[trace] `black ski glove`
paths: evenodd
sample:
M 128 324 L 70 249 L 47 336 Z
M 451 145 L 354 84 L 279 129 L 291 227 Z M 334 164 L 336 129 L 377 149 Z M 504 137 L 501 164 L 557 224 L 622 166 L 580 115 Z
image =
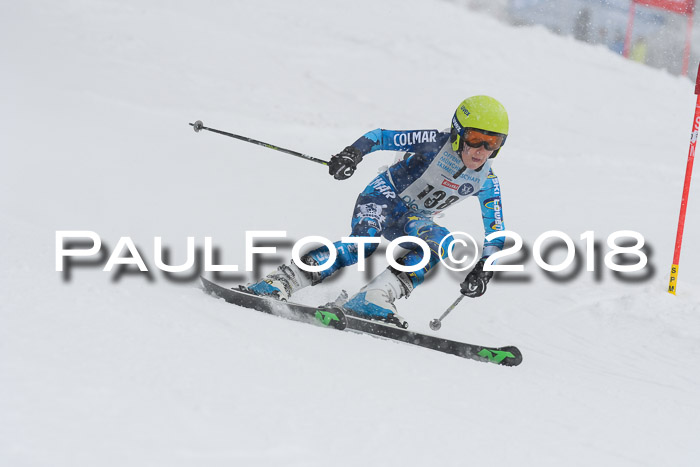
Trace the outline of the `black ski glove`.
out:
M 481 259 L 470 272 L 465 279 L 460 285 L 461 293 L 466 296 L 472 298 L 480 297 L 485 293 L 488 283 L 493 275 L 493 271 L 484 271 L 483 268 L 485 259 Z
M 357 166 L 362 159 L 363 156 L 360 150 L 352 146 L 348 146 L 340 153 L 331 157 L 328 165 L 329 169 L 329 174 L 338 180 L 343 180 L 349 178 L 354 172 Z

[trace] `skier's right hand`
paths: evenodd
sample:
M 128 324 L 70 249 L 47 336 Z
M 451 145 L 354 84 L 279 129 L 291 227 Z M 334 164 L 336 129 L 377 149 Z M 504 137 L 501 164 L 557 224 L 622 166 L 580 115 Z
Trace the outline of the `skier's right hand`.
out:
M 486 291 L 487 285 L 494 273 L 491 271 L 485 271 L 483 270 L 485 259 L 481 259 L 460 285 L 461 293 L 470 298 L 476 298 L 482 296 Z
M 363 156 L 360 150 L 352 146 L 348 146 L 338 154 L 331 157 L 328 165 L 329 169 L 329 174 L 338 180 L 343 180 L 349 178 L 354 172 L 357 166 L 362 159 Z

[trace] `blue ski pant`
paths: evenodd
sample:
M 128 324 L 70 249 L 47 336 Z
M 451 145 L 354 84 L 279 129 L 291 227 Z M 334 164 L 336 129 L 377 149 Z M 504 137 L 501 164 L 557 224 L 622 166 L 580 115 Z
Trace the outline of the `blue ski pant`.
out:
M 403 236 L 415 236 L 426 242 L 430 249 L 430 259 L 426 266 L 414 272 L 406 272 L 415 287 L 422 283 L 427 272 L 446 256 L 446 252 L 454 238 L 450 237 L 440 248 L 443 238 L 450 234 L 449 230 L 435 223 L 431 218 L 422 216 L 413 211 L 401 200 L 386 173 L 382 173 L 369 183 L 363 192 L 358 196 L 353 212 L 350 237 L 383 237 L 390 241 Z M 358 263 L 358 247 L 356 243 L 344 243 L 339 241 L 334 243 L 337 254 L 335 262 L 326 270 L 314 274 L 314 282 L 317 283 L 329 277 L 341 268 Z M 423 257 L 423 250 L 415 243 L 407 242 L 400 245 L 409 250 L 405 255 L 397 259 L 398 263 L 408 267 L 420 263 Z M 329 259 L 329 250 L 325 245 L 307 254 L 318 264 L 323 264 Z M 365 257 L 370 256 L 377 248 L 377 244 L 365 244 Z

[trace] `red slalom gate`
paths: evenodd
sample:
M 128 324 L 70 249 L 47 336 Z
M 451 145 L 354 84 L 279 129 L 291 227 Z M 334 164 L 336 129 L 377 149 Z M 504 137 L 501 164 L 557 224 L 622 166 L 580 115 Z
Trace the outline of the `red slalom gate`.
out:
M 677 283 L 678 269 L 686 212 L 689 191 L 692 173 L 696 144 L 700 127 L 700 64 L 696 81 L 695 93 L 697 96 L 695 112 L 690 141 L 690 145 L 686 169 L 684 185 L 683 189 L 676 240 L 672 267 L 670 276 L 668 292 L 675 295 Z
M 679 14 L 687 17 L 686 37 L 686 42 L 682 66 L 682 75 L 687 77 L 692 34 L 693 18 L 696 0 L 631 0 L 629 17 L 627 30 L 625 39 L 623 55 L 629 58 L 631 39 L 635 15 L 635 5 L 657 8 Z

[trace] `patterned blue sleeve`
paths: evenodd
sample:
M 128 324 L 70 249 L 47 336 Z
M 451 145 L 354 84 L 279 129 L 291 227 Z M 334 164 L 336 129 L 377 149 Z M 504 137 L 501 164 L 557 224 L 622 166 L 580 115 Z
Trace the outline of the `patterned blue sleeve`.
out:
M 380 129 L 375 129 L 362 136 L 351 145 L 360 150 L 363 155 L 379 150 L 400 151 L 415 151 L 420 145 L 425 146 L 425 143 L 437 143 L 438 134 L 438 130 L 403 130 L 399 131 Z
M 497 177 L 490 169 L 488 176 L 480 191 L 477 193 L 480 203 L 485 234 L 485 236 L 497 231 L 501 231 L 505 230 L 502 214 L 501 195 L 500 185 Z M 503 249 L 505 240 L 504 236 L 493 240 L 484 242 L 482 258 L 486 258 L 494 253 Z

